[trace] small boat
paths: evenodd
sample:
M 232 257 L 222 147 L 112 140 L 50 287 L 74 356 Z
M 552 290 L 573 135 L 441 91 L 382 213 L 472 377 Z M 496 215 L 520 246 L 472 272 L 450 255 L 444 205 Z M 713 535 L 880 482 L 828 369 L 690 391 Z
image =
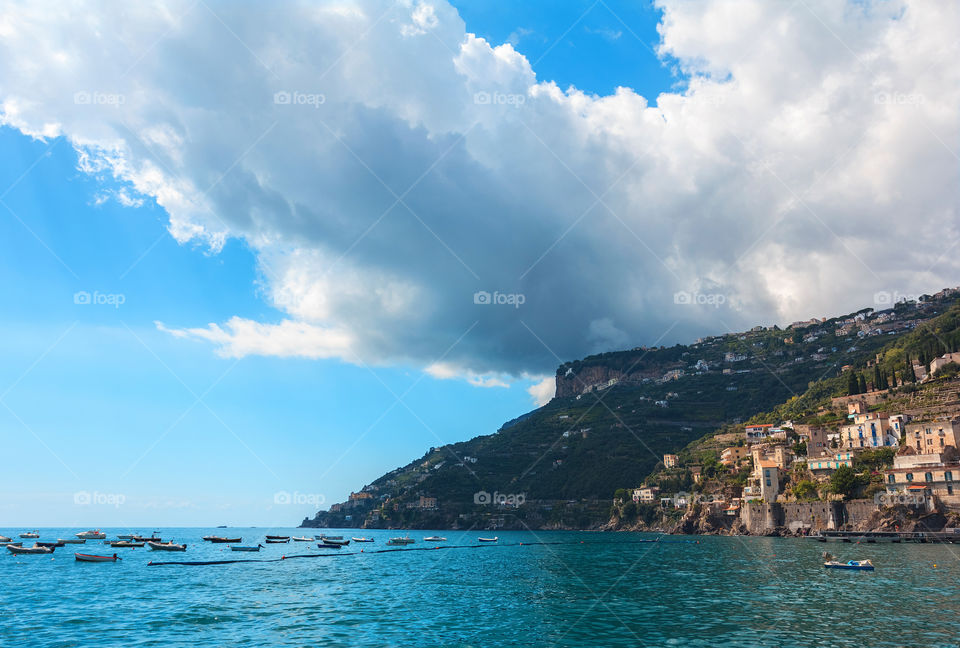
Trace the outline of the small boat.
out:
M 125 541 L 114 541 L 109 543 L 111 547 L 118 548 L 141 548 L 144 546 L 145 542 Z
M 155 535 L 147 537 L 147 536 L 134 535 L 131 539 L 137 542 L 162 542 L 162 538 Z
M 19 537 L 25 539 L 32 539 L 39 538 L 39 534 L 38 530 L 33 530 L 35 531 L 26 532 L 19 534 Z
M 415 543 L 415 540 L 408 536 L 400 537 L 390 538 L 387 543 L 389 545 L 406 545 Z
M 314 540 L 311 538 L 305 537 L 301 537 L 293 536 L 291 539 L 296 542 L 310 542 Z
M 118 534 L 117 536 L 118 540 L 132 540 L 138 537 L 134 534 Z
M 285 544 L 290 542 L 289 538 L 285 539 L 271 539 L 268 537 L 265 541 L 266 543 L 271 544 Z
M 483 537 L 479 538 L 478 539 L 479 542 L 496 542 L 500 539 L 498 537 L 488 538 L 481 538 Z
M 40 541 L 35 542 L 35 546 L 47 547 L 51 547 L 55 548 L 64 546 L 64 543 L 59 541 L 54 542 Z
M 8 543 L 12 541 L 13 540 L 9 537 L 0 535 L 0 543 Z
M 265 536 L 267 540 L 289 540 L 291 536 L 277 535 L 267 535 Z
M 106 539 L 106 534 L 101 532 L 98 528 L 95 530 L 90 530 L 82 532 L 75 534 L 76 538 L 89 539 Z
M 330 540 L 339 541 L 344 539 L 343 536 L 335 536 L 319 535 L 315 535 L 313 539 L 320 540 Z
M 21 542 L 23 541 L 17 541 L 15 542 L 9 542 L 3 543 L 1 544 L 5 544 L 8 546 L 12 546 L 21 547 L 23 543 Z
M 115 554 L 111 556 L 96 555 L 77 553 L 75 553 L 75 560 L 83 562 L 115 562 L 122 559 Z
M 342 549 L 343 545 L 338 543 L 334 543 L 320 542 L 317 546 L 322 549 Z
M 374 542 L 374 538 L 358 537 L 352 537 L 352 541 L 359 543 L 370 543 Z
M 424 538 L 425 543 L 426 542 L 440 542 L 445 541 L 448 539 L 447 538 L 439 536 L 430 536 Z
M 872 571 L 874 571 L 874 566 L 870 560 L 866 560 L 856 561 L 852 560 L 845 563 L 837 561 L 829 561 L 824 563 L 824 568 L 839 569 Z
M 248 546 L 234 545 L 229 548 L 233 551 L 250 552 L 259 552 L 263 545 L 259 544 L 255 546 Z
M 170 551 L 185 551 L 188 546 L 185 544 L 179 544 L 171 542 L 164 543 L 160 542 L 149 541 L 145 543 L 147 544 L 151 550 Z
M 64 544 L 85 544 L 86 540 L 78 538 L 59 538 L 57 542 Z
M 9 543 L 6 548 L 13 554 L 51 554 L 55 551 L 53 547 L 42 547 L 38 546 L 28 547 L 17 546 Z
M 208 541 L 214 543 L 238 543 L 242 542 L 242 537 L 232 538 L 228 538 L 217 536 L 204 536 L 202 540 Z

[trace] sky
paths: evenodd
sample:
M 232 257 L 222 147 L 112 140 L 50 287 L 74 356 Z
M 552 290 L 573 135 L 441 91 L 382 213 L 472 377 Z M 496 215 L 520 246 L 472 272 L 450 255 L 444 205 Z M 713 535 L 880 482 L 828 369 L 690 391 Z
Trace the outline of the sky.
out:
M 267 5 L 168 1 L 131 7 L 5 3 L 0 16 L 0 344 L 0 467 L 6 476 L 0 526 L 291 525 L 434 446 L 485 434 L 552 397 L 552 375 L 559 363 L 599 351 L 690 341 L 696 336 L 839 313 L 960 284 L 957 252 L 960 8 L 951 4 L 904 2 L 542 2 L 371 1 Z

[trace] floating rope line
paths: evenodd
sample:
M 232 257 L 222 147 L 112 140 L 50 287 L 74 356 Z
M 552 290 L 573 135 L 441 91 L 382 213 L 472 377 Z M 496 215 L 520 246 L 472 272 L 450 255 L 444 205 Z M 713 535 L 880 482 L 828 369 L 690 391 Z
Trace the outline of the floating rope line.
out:
M 495 543 L 471 545 L 440 545 L 420 547 L 411 547 L 391 549 L 380 549 L 345 552 L 326 553 L 297 554 L 275 558 L 217 560 L 209 561 L 178 561 L 148 562 L 147 566 L 181 565 L 186 566 L 202 566 L 244 563 L 270 563 L 302 558 L 328 558 L 350 556 L 356 556 L 364 554 L 381 554 L 402 552 L 489 548 L 500 547 L 563 545 L 590 544 L 617 544 L 622 545 L 652 543 L 700 543 L 696 540 L 634 540 L 636 541 L 559 542 L 530 542 L 508 543 Z

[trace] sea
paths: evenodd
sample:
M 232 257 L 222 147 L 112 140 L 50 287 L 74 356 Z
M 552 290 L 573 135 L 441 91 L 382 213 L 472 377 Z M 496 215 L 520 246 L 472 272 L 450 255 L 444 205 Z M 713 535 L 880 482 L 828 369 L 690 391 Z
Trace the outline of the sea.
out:
M 375 541 L 334 550 L 319 549 L 315 543 L 264 544 L 265 535 L 315 535 L 321 530 L 285 528 L 159 528 L 162 539 L 188 543 L 186 553 L 112 548 L 97 539 L 56 549 L 53 555 L 0 555 L 0 646 L 86 647 L 209 646 L 223 647 L 390 646 L 578 646 L 601 647 L 673 646 L 886 646 L 957 647 L 960 633 L 960 546 L 937 544 L 822 544 L 811 540 L 752 537 L 672 536 L 632 533 L 498 531 L 496 544 L 477 542 L 492 531 L 410 531 L 414 544 L 396 549 L 385 544 L 397 531 L 322 530 L 329 535 L 373 537 Z M 871 559 L 875 572 L 829 570 L 822 567 L 824 549 L 842 560 Z M 260 553 L 242 553 L 200 539 L 209 534 L 241 538 L 244 545 L 265 544 Z M 122 556 L 116 564 L 75 562 L 74 552 Z M 82 528 L 40 529 L 41 541 L 72 536 Z M 149 534 L 155 529 L 103 529 L 110 539 L 121 533 Z M 237 561 L 252 561 L 197 565 L 157 563 Z M 424 542 L 428 535 L 444 535 L 445 542 Z M 25 529 L 6 529 L 0 533 L 14 538 Z

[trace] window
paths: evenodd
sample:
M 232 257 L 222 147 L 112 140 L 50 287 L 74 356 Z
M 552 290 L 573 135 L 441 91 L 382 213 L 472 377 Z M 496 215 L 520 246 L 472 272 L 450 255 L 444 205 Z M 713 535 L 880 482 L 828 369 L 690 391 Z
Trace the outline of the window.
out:
M 933 476 L 931 472 L 926 472 L 925 475 L 925 481 L 928 482 L 932 482 L 933 480 Z
M 951 482 L 953 481 L 952 476 L 952 471 L 945 471 L 944 476 L 944 480 L 947 482 Z
M 911 473 L 907 473 L 905 477 L 907 482 L 912 482 L 914 478 L 914 475 Z
M 888 483 L 893 484 L 896 482 L 895 476 L 894 474 L 890 474 L 888 477 Z

